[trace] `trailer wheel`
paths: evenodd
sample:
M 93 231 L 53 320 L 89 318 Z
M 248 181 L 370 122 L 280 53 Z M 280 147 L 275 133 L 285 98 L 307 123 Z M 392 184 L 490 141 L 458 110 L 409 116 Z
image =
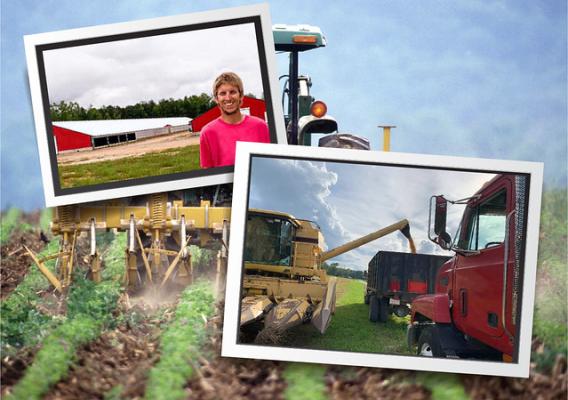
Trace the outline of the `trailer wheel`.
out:
M 429 357 L 446 357 L 441 345 L 440 339 L 436 332 L 435 328 L 429 326 L 422 329 L 418 342 L 417 355 Z
M 379 301 L 379 321 L 381 322 L 385 322 L 388 320 L 389 314 L 389 299 L 386 297 L 382 297 Z
M 370 295 L 369 300 L 369 319 L 371 322 L 375 322 L 379 321 L 379 314 L 380 302 L 379 298 L 375 295 Z

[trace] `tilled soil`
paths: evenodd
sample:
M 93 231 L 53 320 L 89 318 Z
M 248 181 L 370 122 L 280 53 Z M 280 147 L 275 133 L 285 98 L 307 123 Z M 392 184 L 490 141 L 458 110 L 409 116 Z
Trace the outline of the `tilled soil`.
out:
M 204 349 L 203 353 L 210 356 L 208 360 L 205 356 L 200 358 L 199 365 L 195 365 L 195 376 L 187 383 L 188 398 L 211 400 L 219 399 L 246 400 L 273 400 L 283 399 L 286 384 L 282 376 L 283 364 L 278 362 L 227 358 L 220 357 L 221 348 L 222 316 L 223 304 L 217 304 L 218 315 L 208 321 L 208 328 L 212 333 Z
M 429 390 L 419 385 L 412 382 L 413 372 L 383 369 L 369 368 L 356 368 L 336 366 L 329 366 L 326 376 L 327 387 L 330 399 L 339 400 L 350 400 L 359 399 L 363 400 L 380 399 L 393 399 L 416 400 L 430 399 L 431 395 Z
M 1 362 L 1 386 L 0 397 L 3 398 L 9 393 L 11 389 L 23 376 L 26 370 L 32 363 L 36 354 L 39 349 L 39 345 L 32 347 L 24 348 L 20 350 L 13 355 L 3 355 Z
M 550 374 L 539 373 L 535 368 L 531 368 L 529 379 L 482 376 L 474 376 L 462 375 L 462 381 L 467 392 L 472 400 L 483 399 L 523 399 L 530 400 L 534 399 L 553 400 L 564 400 L 568 398 L 568 381 L 566 357 L 559 354 Z
M 41 251 L 46 246 L 46 238 L 42 239 L 42 234 L 38 231 L 28 231 L 21 233 L 15 232 L 10 238 L 7 244 L 2 246 L 0 252 L 0 299 L 5 299 L 24 278 L 33 262 L 23 247 L 25 245 L 36 253 Z M 28 223 L 32 226 L 37 226 L 39 221 L 39 213 L 35 212 L 30 214 L 24 214 L 21 220 L 24 223 Z
M 157 349 L 159 340 L 159 325 L 168 314 L 165 312 L 159 316 L 155 315 L 157 310 L 153 308 L 145 308 L 139 303 L 124 313 L 125 322 L 115 329 L 104 333 L 95 341 L 84 346 L 77 352 L 77 360 L 65 380 L 59 382 L 44 398 L 49 400 L 62 399 L 102 399 L 113 388 L 120 392 L 121 398 L 138 399 L 143 397 L 147 378 L 146 374 L 159 357 Z
M 118 390 L 122 398 L 129 399 L 143 398 L 148 371 L 159 358 L 159 326 L 173 315 L 174 305 L 150 299 L 131 299 L 124 297 L 121 304 L 121 322 L 118 328 L 104 333 L 95 341 L 82 347 L 77 354 L 77 361 L 66 379 L 58 383 L 45 398 L 50 399 L 101 399 L 112 389 L 122 385 Z M 187 397 L 199 399 L 283 399 L 286 388 L 283 372 L 287 363 L 267 361 L 221 358 L 220 353 L 223 304 L 218 305 L 218 315 L 209 320 L 209 328 L 213 333 L 203 350 L 193 377 L 186 385 Z M 325 381 L 329 398 L 340 400 L 387 398 L 410 400 L 428 399 L 432 396 L 429 390 L 416 383 L 415 372 L 383 369 L 330 366 L 326 370 Z M 540 373 L 533 368 L 529 379 L 522 379 L 465 375 L 459 377 L 471 399 L 567 399 L 568 378 L 565 356 L 559 356 L 551 372 L 546 374 Z M 1 277 L 2 281 L 2 296 L 6 296 L 22 279 L 31 263 L 28 257 L 19 253 L 18 248 L 24 243 L 39 252 L 44 245 L 37 233 L 26 233 L 11 239 L 2 249 Z M 5 356 L 1 361 L 2 395 L 21 378 L 32 361 L 38 347 L 23 349 L 12 356 Z M 85 246 L 79 241 L 79 247 Z
M 231 359 L 218 357 L 210 361 L 202 359 L 195 377 L 188 384 L 187 388 L 188 398 L 211 400 L 218 399 L 249 400 L 262 400 L 283 399 L 286 384 L 282 376 L 282 364 L 277 362 L 239 359 Z

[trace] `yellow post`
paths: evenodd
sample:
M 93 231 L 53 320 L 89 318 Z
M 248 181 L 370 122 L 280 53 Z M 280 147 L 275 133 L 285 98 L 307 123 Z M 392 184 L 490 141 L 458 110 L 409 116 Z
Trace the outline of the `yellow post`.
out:
M 379 125 L 378 127 L 383 129 L 383 151 L 387 151 L 386 152 L 390 151 L 390 140 L 391 128 L 396 128 L 396 126 L 383 126 Z

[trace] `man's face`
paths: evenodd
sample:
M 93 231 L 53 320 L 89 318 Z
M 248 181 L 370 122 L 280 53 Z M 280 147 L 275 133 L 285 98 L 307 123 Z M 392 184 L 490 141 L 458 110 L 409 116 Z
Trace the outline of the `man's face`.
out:
M 242 101 L 242 97 L 239 91 L 238 87 L 230 84 L 221 84 L 217 90 L 216 101 L 220 108 L 222 113 L 228 115 L 232 115 L 236 113 L 240 110 L 241 103 Z

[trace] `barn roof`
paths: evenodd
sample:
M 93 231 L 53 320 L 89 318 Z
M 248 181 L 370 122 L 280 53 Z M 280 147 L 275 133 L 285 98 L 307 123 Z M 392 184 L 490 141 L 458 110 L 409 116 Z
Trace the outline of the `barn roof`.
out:
M 154 118 L 132 119 L 110 120 L 92 120 L 70 121 L 53 121 L 52 125 L 82 133 L 92 136 L 103 136 L 141 131 L 151 129 L 162 128 L 168 126 L 177 126 L 188 125 L 191 119 L 186 117 L 176 117 L 174 118 Z

